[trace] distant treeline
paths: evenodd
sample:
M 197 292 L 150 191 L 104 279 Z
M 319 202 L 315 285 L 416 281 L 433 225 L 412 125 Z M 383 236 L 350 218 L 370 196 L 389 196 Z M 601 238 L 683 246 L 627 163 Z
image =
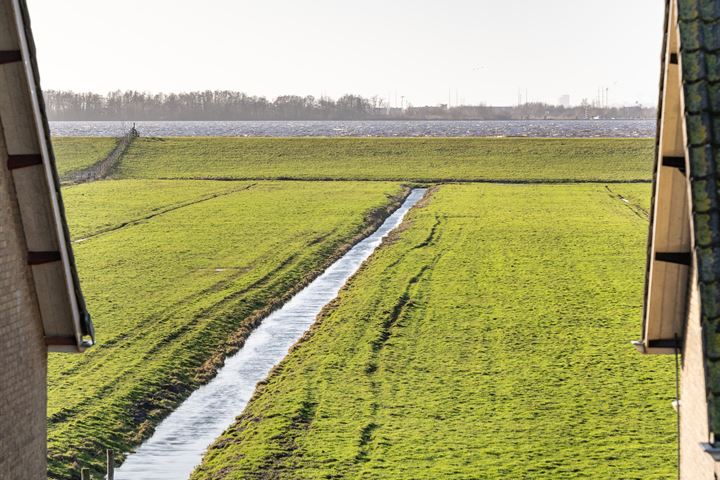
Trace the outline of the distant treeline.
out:
M 417 107 L 389 108 L 383 99 L 376 97 L 367 98 L 356 95 L 345 95 L 335 100 L 327 97 L 299 96 L 290 95 L 278 97 L 272 100 L 235 91 L 212 91 L 152 94 L 134 91 L 114 91 L 106 95 L 49 90 L 44 93 L 49 120 L 296 120 L 384 120 L 388 119 L 417 120 L 504 120 L 527 119 L 653 119 L 656 114 L 655 109 L 639 106 L 615 108 L 599 108 L 584 102 L 580 106 L 567 107 L 536 103 L 507 107 L 496 107 L 483 105 L 446 107 L 446 105 Z

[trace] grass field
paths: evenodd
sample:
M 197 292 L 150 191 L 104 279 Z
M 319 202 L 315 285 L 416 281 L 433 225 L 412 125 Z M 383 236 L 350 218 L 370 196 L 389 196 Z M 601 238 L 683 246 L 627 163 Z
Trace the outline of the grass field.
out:
M 72 173 L 86 168 L 105 158 L 116 145 L 116 139 L 104 137 L 61 137 L 59 138 L 54 138 L 52 142 L 55 154 L 57 170 L 59 175 L 62 179 Z
M 639 337 L 647 223 L 633 206 L 648 207 L 649 185 L 625 185 L 616 193 L 602 185 L 442 185 L 423 207 L 413 210 L 402 231 L 380 249 L 320 318 L 320 323 L 274 372 L 236 422 L 212 447 L 193 479 L 285 478 L 290 479 L 350 478 L 415 479 L 669 479 L 675 477 L 675 415 L 669 403 L 674 395 L 673 358 L 640 356 L 628 342 Z
M 120 166 L 119 175 L 131 178 L 331 179 L 372 180 L 418 180 L 425 181 L 446 180 L 575 181 L 650 181 L 653 139 L 516 139 L 460 138 L 218 138 L 140 138 L 133 145 Z
M 397 139 L 138 138 L 110 180 L 66 187 L 63 191 L 83 288 L 97 330 L 98 344 L 82 356 L 50 355 L 48 422 L 51 478 L 68 479 L 89 463 L 99 477 L 105 447 L 127 453 L 152 431 L 153 426 L 194 389 L 212 376 L 226 354 L 235 351 L 258 320 L 312 278 L 382 217 L 404 192 L 401 182 L 598 182 L 579 185 L 440 185 L 423 207 L 413 210 L 401 233 L 379 251 L 322 317 L 322 321 L 264 385 L 238 421 L 211 450 L 195 479 L 246 478 L 534 478 L 662 479 L 674 476 L 674 425 L 671 359 L 640 356 L 628 345 L 639 333 L 653 141 L 649 140 L 583 139 Z M 66 173 L 94 164 L 113 147 L 115 139 L 54 139 L 59 168 Z
M 93 465 L 99 475 L 105 447 L 126 453 L 151 431 L 154 424 L 194 389 L 212 375 L 226 353 L 234 351 L 261 316 L 307 282 L 384 216 L 386 207 L 397 203 L 404 190 L 396 183 L 237 182 L 112 180 L 67 187 L 63 192 L 71 229 L 77 240 L 74 247 L 85 296 L 96 327 L 97 345 L 81 356 L 52 354 L 49 361 L 49 465 L 52 478 L 70 478 L 79 472 L 79 466 Z

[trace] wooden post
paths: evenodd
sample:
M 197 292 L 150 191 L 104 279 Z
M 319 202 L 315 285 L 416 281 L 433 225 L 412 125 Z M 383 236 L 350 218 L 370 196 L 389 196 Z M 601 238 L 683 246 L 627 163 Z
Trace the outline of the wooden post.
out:
M 107 456 L 106 469 L 107 473 L 106 480 L 114 480 L 114 451 L 111 449 L 107 449 L 106 452 Z
M 91 480 L 90 472 L 89 468 L 82 468 L 81 471 L 81 480 Z

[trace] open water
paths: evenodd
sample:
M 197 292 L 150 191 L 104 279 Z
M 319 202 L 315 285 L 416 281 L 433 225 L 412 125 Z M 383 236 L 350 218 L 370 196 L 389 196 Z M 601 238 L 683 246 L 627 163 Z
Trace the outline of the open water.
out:
M 187 136 L 294 137 L 298 136 L 347 137 L 567 137 L 611 137 L 630 138 L 655 136 L 656 120 L 567 120 L 563 121 L 535 120 L 531 121 L 148 121 L 136 122 L 141 136 Z M 118 136 L 123 134 L 132 126 L 132 122 L 108 121 L 82 121 L 72 122 L 50 122 L 52 134 L 58 136 Z

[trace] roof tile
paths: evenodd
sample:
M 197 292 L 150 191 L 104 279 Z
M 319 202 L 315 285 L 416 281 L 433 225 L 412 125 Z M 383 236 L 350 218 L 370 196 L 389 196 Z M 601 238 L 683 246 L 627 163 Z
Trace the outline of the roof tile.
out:
M 710 124 L 709 115 L 703 114 L 686 114 L 686 126 L 689 145 L 697 146 L 709 143 L 711 139 L 709 129 Z
M 691 189 L 692 187 L 693 206 L 696 212 L 703 213 L 710 211 L 713 207 L 717 205 L 717 198 L 716 183 L 709 179 L 697 180 L 697 179 L 692 182 Z
M 710 111 L 717 113 L 720 113 L 720 90 L 714 89 L 707 89 L 707 85 L 703 85 L 703 87 L 707 93 L 709 103 L 710 107 Z
M 703 55 L 705 63 L 704 68 L 706 76 L 708 81 L 712 82 L 716 82 L 720 81 L 720 56 L 716 53 L 706 53 Z
M 705 42 L 703 40 L 705 33 L 704 24 L 698 20 L 690 21 L 684 22 L 683 26 L 680 30 L 681 44 L 684 51 L 693 51 L 698 50 L 703 47 Z
M 706 213 L 695 213 L 695 235 L 697 244 L 702 247 L 706 247 L 720 242 L 720 216 L 716 210 Z
M 705 83 L 701 82 L 696 82 L 685 85 L 685 103 L 686 107 L 689 112 L 698 113 L 705 111 L 717 111 L 720 113 L 720 95 L 717 95 L 717 98 L 712 99 L 719 103 L 717 105 L 719 108 L 715 110 L 715 104 L 711 108 L 711 103 Z
M 702 145 L 704 146 L 691 147 L 689 151 L 691 173 L 694 178 L 702 178 L 714 173 L 716 173 L 713 168 L 712 160 L 713 150 L 712 146 L 708 145 Z
M 720 3 L 716 0 L 698 0 L 697 3 L 699 8 L 699 12 L 702 19 L 707 22 L 711 22 L 717 20 L 720 16 Z
M 720 411 L 720 399 L 718 399 L 716 395 L 710 394 L 707 399 L 708 403 L 708 409 L 712 412 L 716 411 Z M 709 419 L 710 423 L 710 430 L 714 432 L 720 432 L 720 416 L 714 415 L 710 415 Z M 709 361 L 705 363 L 710 363 Z
M 678 12 L 680 20 L 693 20 L 700 17 L 700 13 L 698 4 L 698 0 L 686 0 L 678 2 Z
M 714 22 L 707 24 L 702 24 L 701 31 L 702 37 L 700 40 L 700 44 L 696 48 L 702 47 L 709 51 L 720 50 L 720 23 Z M 689 33 L 692 29 L 691 27 L 688 29 Z M 683 48 L 690 48 L 684 46 L 683 44 Z
M 702 282 L 711 283 L 720 279 L 720 255 L 716 248 L 713 247 L 699 248 L 698 269 L 699 278 Z
M 702 301 L 703 313 L 706 316 L 711 318 L 720 317 L 720 286 L 716 283 L 700 283 L 699 288 Z
M 706 363 L 707 372 L 710 385 L 709 389 L 712 393 L 716 394 L 720 393 L 720 362 L 711 360 L 707 360 Z
M 703 321 L 702 326 L 703 331 L 702 332 L 705 354 L 709 359 L 718 360 L 720 359 L 720 334 L 720 319 L 716 319 L 712 320 L 707 320 Z
M 707 75 L 705 67 L 705 55 L 703 51 L 699 51 L 689 52 L 683 51 L 682 56 L 683 79 L 685 83 L 694 82 L 706 79 Z

